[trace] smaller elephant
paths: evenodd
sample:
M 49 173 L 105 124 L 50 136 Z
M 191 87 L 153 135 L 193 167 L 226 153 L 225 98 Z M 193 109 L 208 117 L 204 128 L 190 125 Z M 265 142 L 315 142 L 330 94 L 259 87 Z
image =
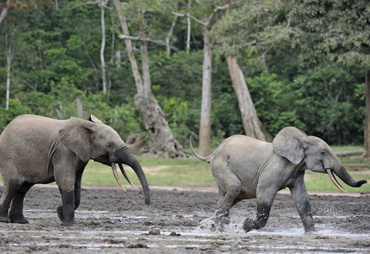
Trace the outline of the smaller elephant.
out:
M 191 141 L 193 137 L 198 138 L 195 134 L 191 133 L 189 140 L 191 150 L 198 159 L 209 162 L 213 176 L 217 184 L 219 197 L 216 212 L 212 217 L 202 221 L 200 226 L 216 230 L 223 230 L 225 225 L 229 223 L 229 211 L 232 206 L 244 199 L 257 198 L 257 214 L 256 219 L 246 218 L 242 227 L 246 232 L 264 227 L 268 220 L 273 201 L 278 191 L 288 187 L 290 191 L 306 232 L 315 231 L 314 222 L 308 196 L 304 182 L 305 169 L 309 169 L 315 172 L 327 173 L 334 184 L 341 190 L 345 191 L 335 178 L 334 174 L 338 176 L 342 181 L 352 187 L 359 187 L 368 181 L 364 180 L 356 181 L 351 177 L 333 151 L 322 139 L 312 136 L 308 136 L 299 129 L 292 127 L 285 127 L 277 134 L 272 143 L 261 141 L 251 137 L 240 135 L 231 136 L 223 141 L 211 155 L 204 157 L 197 154 L 194 150 Z
M 62 205 L 57 208 L 58 216 L 64 225 L 68 226 L 76 224 L 75 217 L 75 211 L 80 204 L 81 192 L 81 181 L 83 172 L 90 159 L 112 167 L 114 177 L 123 190 L 125 190 L 118 177 L 116 167 L 117 163 L 128 182 L 132 185 L 125 172 L 122 163 L 130 166 L 139 178 L 145 197 L 145 203 L 150 205 L 150 193 L 145 175 L 139 163 L 131 153 L 116 131 L 107 125 L 103 124 L 99 119 L 92 115 L 86 120 L 73 117 L 67 120 L 59 120 L 33 115 L 23 115 L 13 119 L 0 135 L 0 171 L 3 177 L 4 189 L 0 201 L 0 222 L 23 223 L 28 223 L 23 214 L 23 203 L 25 195 L 32 186 L 39 183 L 44 184 L 56 181 L 62 198 Z

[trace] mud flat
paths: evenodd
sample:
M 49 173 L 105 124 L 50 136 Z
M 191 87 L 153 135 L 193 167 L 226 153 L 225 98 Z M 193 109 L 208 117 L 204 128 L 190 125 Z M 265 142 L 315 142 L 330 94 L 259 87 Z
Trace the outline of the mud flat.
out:
M 124 194 L 118 187 L 85 187 L 82 192 L 82 202 L 76 214 L 77 226 L 71 227 L 62 227 L 54 209 L 61 203 L 58 188 L 39 185 L 30 190 L 25 199 L 25 216 L 31 223 L 25 225 L 0 223 L 0 253 L 7 253 L 247 253 L 326 253 L 370 253 L 370 194 L 366 193 L 348 196 L 315 194 L 310 195 L 311 204 L 318 231 L 311 234 L 305 234 L 297 212 L 289 195 L 284 192 L 275 199 L 270 218 L 265 228 L 245 234 L 241 227 L 245 217 L 255 217 L 255 200 L 242 201 L 232 209 L 230 226 L 222 233 L 198 229 L 199 221 L 213 215 L 218 194 L 211 189 L 191 190 L 177 188 L 152 188 L 152 204 L 146 207 L 141 191 L 130 189 Z

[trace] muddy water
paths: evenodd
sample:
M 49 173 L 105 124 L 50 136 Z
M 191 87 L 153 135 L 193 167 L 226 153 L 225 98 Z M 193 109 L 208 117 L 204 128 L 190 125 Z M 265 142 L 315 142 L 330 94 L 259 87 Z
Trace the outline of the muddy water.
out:
M 26 225 L 0 223 L 0 253 L 7 253 L 173 253 L 247 253 L 298 253 L 302 252 L 321 253 L 370 253 L 370 195 L 344 196 L 311 195 L 310 199 L 318 232 L 306 235 L 289 194 L 278 194 L 273 206 L 270 218 L 265 228 L 247 233 L 240 229 L 245 217 L 254 217 L 256 207 L 254 199 L 239 203 L 231 212 L 231 223 L 224 233 L 217 233 L 199 229 L 198 224 L 202 220 L 213 215 L 217 196 L 216 192 L 175 190 L 171 189 L 162 190 L 158 189 L 152 190 L 152 205 L 145 206 L 143 196 L 140 191 L 130 189 L 124 194 L 118 187 L 106 188 L 83 188 L 81 204 L 75 215 L 79 225 L 72 227 L 62 227 L 54 209 L 61 203 L 57 188 L 37 186 L 30 190 L 25 201 L 25 215 L 31 223 Z

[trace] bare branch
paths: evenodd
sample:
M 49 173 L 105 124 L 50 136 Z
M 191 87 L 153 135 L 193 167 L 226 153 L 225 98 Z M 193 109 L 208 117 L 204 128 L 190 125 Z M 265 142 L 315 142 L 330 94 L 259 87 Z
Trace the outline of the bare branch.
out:
M 121 39 L 123 39 L 137 41 L 145 41 L 154 43 L 161 46 L 166 46 L 166 43 L 160 40 L 156 40 L 148 38 L 145 38 L 133 36 L 127 36 L 123 34 L 120 34 L 119 37 Z M 170 46 L 171 49 L 177 51 L 179 50 L 176 47 Z
M 176 15 L 175 18 L 172 23 L 169 31 L 168 32 L 166 39 L 165 38 L 166 44 L 166 48 L 168 56 L 170 56 L 171 52 L 171 50 L 170 39 L 174 31 L 174 29 L 176 25 L 178 17 Z
M 194 17 L 188 13 L 182 13 L 172 12 L 173 15 L 180 17 L 188 17 L 192 19 L 196 22 L 204 26 L 207 26 L 208 24 Z
M 96 5 L 94 4 L 99 5 L 100 9 L 101 8 L 113 9 L 107 6 L 109 0 L 97 0 L 93 1 L 86 1 L 82 3 L 72 6 L 71 5 L 71 9 L 73 9 L 84 6 L 92 4 L 94 5 Z

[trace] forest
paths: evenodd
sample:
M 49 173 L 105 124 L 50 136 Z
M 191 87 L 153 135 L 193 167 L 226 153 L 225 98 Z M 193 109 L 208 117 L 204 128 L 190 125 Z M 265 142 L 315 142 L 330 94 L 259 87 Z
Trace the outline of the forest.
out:
M 200 133 L 200 138 L 209 136 L 209 146 L 214 147 L 231 134 L 246 134 L 238 88 L 233 77 L 239 77 L 252 101 L 247 110 L 255 108 L 257 125 L 265 140 L 271 140 L 282 127 L 295 126 L 309 134 L 320 137 L 331 145 L 364 144 L 366 119 L 366 88 L 370 79 L 370 3 L 366 0 L 225 0 L 134 0 L 130 1 L 108 0 L 1 0 L 0 8 L 0 132 L 15 117 L 21 114 L 36 114 L 64 120 L 72 116 L 87 117 L 93 114 L 116 130 L 125 141 L 129 136 L 141 134 L 146 137 L 151 151 L 165 149 L 156 147 L 155 143 L 174 143 L 174 147 L 188 148 L 189 132 Z M 208 109 L 208 131 L 202 134 L 203 108 Z M 155 140 L 162 133 L 167 139 Z M 233 76 L 235 69 L 239 75 Z

